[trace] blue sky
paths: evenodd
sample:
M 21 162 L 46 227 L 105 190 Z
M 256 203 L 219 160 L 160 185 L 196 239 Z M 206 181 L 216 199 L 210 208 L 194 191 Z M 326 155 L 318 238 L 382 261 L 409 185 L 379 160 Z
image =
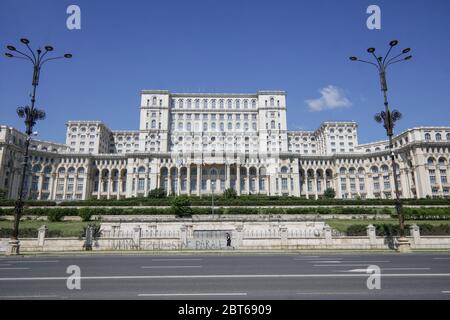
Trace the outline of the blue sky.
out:
M 372 118 L 382 107 L 382 98 L 375 68 L 350 62 L 349 55 L 367 56 L 366 48 L 372 46 L 384 51 L 390 39 L 399 39 L 401 48 L 412 47 L 414 59 L 394 66 L 388 76 L 390 104 L 403 112 L 404 118 L 398 123 L 397 132 L 416 126 L 450 125 L 450 36 L 450 0 L 414 0 L 380 1 L 370 0 L 260 1 L 167 0 L 161 1 L 47 0 L 0 0 L 0 44 L 3 49 L 8 43 L 20 47 L 20 37 L 28 37 L 34 46 L 52 44 L 57 53 L 71 52 L 75 57 L 69 61 L 54 61 L 43 68 L 38 93 L 38 107 L 46 109 L 47 119 L 36 126 L 41 139 L 65 142 L 65 122 L 69 120 L 103 120 L 111 129 L 136 130 L 139 123 L 139 93 L 141 89 L 165 89 L 175 92 L 253 92 L 266 89 L 279 89 L 288 91 L 288 129 L 293 130 L 314 130 L 324 121 L 354 120 L 359 123 L 359 143 L 384 139 L 384 130 Z M 23 129 L 23 124 L 15 114 L 15 107 L 28 104 L 31 87 L 31 67 L 27 63 L 2 56 L 0 60 L 0 123 Z M 81 30 L 67 30 L 66 25 L 66 7 L 76 3 L 81 9 Z M 381 30 L 370 30 L 366 28 L 367 7 L 372 4 L 380 5 L 382 15 Z M 322 93 L 335 108 L 326 110 Z M 312 102 L 313 112 L 307 104 Z

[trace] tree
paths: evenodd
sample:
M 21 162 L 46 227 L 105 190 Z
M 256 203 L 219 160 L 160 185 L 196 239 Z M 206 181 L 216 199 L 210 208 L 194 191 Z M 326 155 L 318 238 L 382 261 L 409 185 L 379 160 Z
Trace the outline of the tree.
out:
M 231 188 L 227 188 L 229 189 L 224 190 L 223 197 L 226 199 L 233 199 L 237 198 L 237 194 L 235 190 Z
M 189 206 L 191 205 L 189 197 L 185 196 L 177 196 L 172 199 L 171 204 L 171 208 L 174 214 L 179 217 L 187 216 L 191 216 L 192 214 L 192 208 Z
M 336 195 L 335 190 L 332 188 L 327 188 L 324 192 L 324 197 L 327 199 L 334 199 Z
M 155 188 L 148 193 L 148 197 L 151 198 L 165 198 L 166 196 L 166 190 L 162 188 Z

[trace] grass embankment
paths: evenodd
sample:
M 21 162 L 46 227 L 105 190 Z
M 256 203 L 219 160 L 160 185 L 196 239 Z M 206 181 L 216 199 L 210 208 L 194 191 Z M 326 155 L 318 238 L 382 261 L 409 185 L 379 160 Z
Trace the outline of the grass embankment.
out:
M 71 221 L 57 222 L 42 221 L 32 220 L 27 220 L 25 221 L 21 221 L 19 227 L 19 234 L 21 229 L 39 229 L 43 225 L 47 225 L 49 232 L 60 232 L 62 237 L 79 237 L 83 230 L 83 228 L 92 222 Z M 13 221 L 0 221 L 0 229 L 13 229 Z
M 70 221 L 60 222 L 39 221 L 33 220 L 28 220 L 20 222 L 20 229 L 37 229 L 45 224 L 48 228 L 50 232 L 60 232 L 62 237 L 78 237 L 82 232 L 84 227 L 93 222 Z M 341 232 L 346 232 L 347 228 L 352 225 L 386 224 L 397 225 L 399 220 L 393 219 L 388 219 L 386 220 L 325 220 L 325 222 L 335 229 Z M 410 220 L 404 222 L 407 224 L 428 224 L 436 226 L 441 225 L 450 225 L 450 220 L 426 220 L 416 221 Z M 13 222 L 11 221 L 0 221 L 0 229 L 11 229 Z

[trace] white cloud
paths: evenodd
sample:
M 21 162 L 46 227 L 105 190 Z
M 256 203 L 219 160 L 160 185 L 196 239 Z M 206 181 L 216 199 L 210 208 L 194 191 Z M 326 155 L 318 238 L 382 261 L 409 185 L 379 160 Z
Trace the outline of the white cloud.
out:
M 352 102 L 346 97 L 342 89 L 332 85 L 326 87 L 319 90 L 321 97 L 316 99 L 306 100 L 305 102 L 308 106 L 311 111 L 322 111 L 328 109 L 346 108 L 352 106 Z

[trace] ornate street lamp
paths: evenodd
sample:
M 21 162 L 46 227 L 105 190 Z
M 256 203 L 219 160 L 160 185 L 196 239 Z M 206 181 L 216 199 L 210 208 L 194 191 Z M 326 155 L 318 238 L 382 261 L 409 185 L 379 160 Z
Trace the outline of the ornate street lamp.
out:
M 400 237 L 398 241 L 398 251 L 403 252 L 409 251 L 410 247 L 408 240 L 405 237 L 404 218 L 402 205 L 400 197 L 399 188 L 397 178 L 397 167 L 395 158 L 395 154 L 393 150 L 393 138 L 395 122 L 401 119 L 402 115 L 398 110 L 390 111 L 388 103 L 387 94 L 388 88 L 386 78 L 386 71 L 389 66 L 396 63 L 406 61 L 411 59 L 412 55 L 406 55 L 412 50 L 409 48 L 405 48 L 398 54 L 390 58 L 391 50 L 400 43 L 396 40 L 394 40 L 389 43 L 389 48 L 385 56 L 377 56 L 375 53 L 376 49 L 372 47 L 367 49 L 367 51 L 373 58 L 374 62 L 360 59 L 354 56 L 350 57 L 350 61 L 356 61 L 372 65 L 377 68 L 384 99 L 385 110 L 375 115 L 375 120 L 379 123 L 383 124 L 389 139 L 389 150 L 393 169 L 395 192 L 395 206 L 399 221 L 399 229 Z
M 14 221 L 13 231 L 11 237 L 9 254 L 14 255 L 19 254 L 20 244 L 18 238 L 20 217 L 21 217 L 23 210 L 23 198 L 25 179 L 27 173 L 29 158 L 29 146 L 34 127 L 38 120 L 42 120 L 45 119 L 45 111 L 35 108 L 36 91 L 39 81 L 40 72 L 43 65 L 48 61 L 65 58 L 68 59 L 72 57 L 72 55 L 68 53 L 62 56 L 52 57 L 46 57 L 48 53 L 54 51 L 53 47 L 48 45 L 44 47 L 44 51 L 39 48 L 35 52 L 29 47 L 30 40 L 23 38 L 19 41 L 25 45 L 29 52 L 24 52 L 20 51 L 11 45 L 6 46 L 9 51 L 5 53 L 5 57 L 27 60 L 33 64 L 33 70 L 31 102 L 31 106 L 18 107 L 16 111 L 19 117 L 24 119 L 24 121 L 26 128 L 25 132 L 27 136 L 25 143 L 25 151 L 23 159 L 22 168 L 21 181 L 20 179 L 18 198 L 15 202 Z

